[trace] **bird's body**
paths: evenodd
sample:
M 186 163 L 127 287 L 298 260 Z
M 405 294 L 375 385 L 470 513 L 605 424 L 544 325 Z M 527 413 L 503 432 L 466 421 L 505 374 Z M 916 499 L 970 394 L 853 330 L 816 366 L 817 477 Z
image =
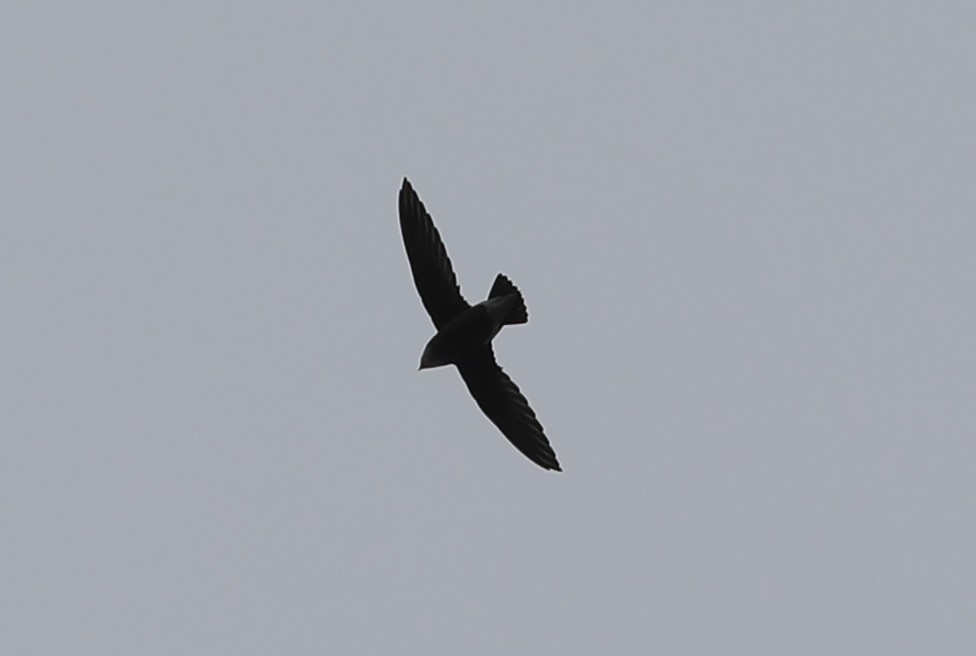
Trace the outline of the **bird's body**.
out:
M 481 409 L 519 451 L 543 468 L 561 471 L 560 466 L 539 422 L 518 388 L 495 362 L 491 342 L 504 325 L 526 323 L 528 316 L 521 293 L 506 276 L 498 274 L 486 300 L 471 307 L 462 297 L 449 258 L 433 222 L 408 181 L 404 179 L 399 198 L 400 225 L 413 277 L 422 301 L 438 330 L 424 349 L 419 367 L 423 369 L 453 364 L 457 367 L 470 392 Z
M 421 359 L 421 369 L 460 363 L 478 349 L 490 343 L 515 311 L 522 306 L 521 298 L 514 294 L 509 294 L 500 297 L 490 298 L 458 314 L 433 336 L 426 346 Z

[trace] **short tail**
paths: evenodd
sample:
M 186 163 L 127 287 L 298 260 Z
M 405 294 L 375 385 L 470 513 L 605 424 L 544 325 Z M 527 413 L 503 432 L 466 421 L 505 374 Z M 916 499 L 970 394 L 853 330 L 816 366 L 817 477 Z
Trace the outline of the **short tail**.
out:
M 514 284 L 504 274 L 498 273 L 489 293 L 489 298 L 495 298 L 513 295 L 517 298 L 517 302 L 512 304 L 511 310 L 508 316 L 504 322 L 506 324 L 522 324 L 528 322 L 528 314 L 522 294 Z

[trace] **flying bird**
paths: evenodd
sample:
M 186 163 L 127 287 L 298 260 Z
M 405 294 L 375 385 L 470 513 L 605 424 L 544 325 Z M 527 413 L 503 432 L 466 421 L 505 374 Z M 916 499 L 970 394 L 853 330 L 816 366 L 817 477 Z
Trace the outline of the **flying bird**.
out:
M 471 306 L 463 297 L 445 247 L 430 216 L 408 180 L 404 178 L 399 195 L 399 217 L 401 230 L 413 278 L 422 302 L 437 330 L 424 349 L 420 363 L 421 370 L 450 364 L 456 366 L 469 391 L 480 408 L 518 450 L 539 466 L 549 470 L 561 471 L 557 458 L 535 414 L 517 386 L 496 363 L 491 343 L 503 326 L 528 323 L 528 316 L 522 295 L 515 285 L 502 273 L 497 275 L 486 300 Z

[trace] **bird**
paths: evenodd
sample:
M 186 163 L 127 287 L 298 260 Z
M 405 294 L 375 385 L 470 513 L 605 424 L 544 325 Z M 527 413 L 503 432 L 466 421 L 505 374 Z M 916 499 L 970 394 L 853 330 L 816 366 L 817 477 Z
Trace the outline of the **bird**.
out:
M 409 181 L 404 177 L 399 194 L 399 223 L 412 276 L 422 302 L 437 331 L 426 345 L 420 360 L 420 370 L 449 365 L 455 366 L 478 406 L 518 451 L 546 470 L 563 471 L 537 417 L 518 387 L 496 362 L 491 342 L 503 326 L 528 323 L 528 314 L 522 294 L 510 279 L 500 272 L 496 277 L 486 299 L 472 306 L 463 298 L 450 258 L 430 215 Z

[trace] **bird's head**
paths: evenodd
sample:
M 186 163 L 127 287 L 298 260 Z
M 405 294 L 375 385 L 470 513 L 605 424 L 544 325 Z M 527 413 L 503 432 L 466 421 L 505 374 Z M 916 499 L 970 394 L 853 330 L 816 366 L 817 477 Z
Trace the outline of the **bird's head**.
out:
M 420 370 L 442 366 L 449 364 L 449 363 L 432 343 L 427 344 L 421 357 L 419 368 L 418 370 Z

